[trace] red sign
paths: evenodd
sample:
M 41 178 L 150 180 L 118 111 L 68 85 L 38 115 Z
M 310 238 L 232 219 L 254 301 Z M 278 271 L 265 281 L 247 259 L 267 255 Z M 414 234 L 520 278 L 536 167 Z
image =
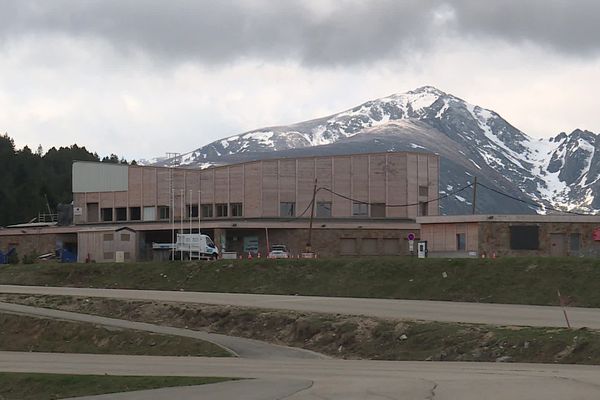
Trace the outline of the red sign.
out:
M 600 228 L 596 228 L 593 230 L 593 234 L 592 236 L 594 241 L 600 241 Z

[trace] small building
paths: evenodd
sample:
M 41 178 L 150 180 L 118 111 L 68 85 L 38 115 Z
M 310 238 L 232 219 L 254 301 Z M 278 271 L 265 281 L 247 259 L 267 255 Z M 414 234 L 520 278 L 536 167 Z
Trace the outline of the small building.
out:
M 530 256 L 600 256 L 600 216 L 560 215 L 471 215 L 449 216 L 422 216 L 415 219 L 420 226 L 420 240 L 427 241 L 429 256 L 434 257 Z
M 84 229 L 77 232 L 78 251 L 77 262 L 129 262 L 137 260 L 138 248 L 137 235 L 136 231 L 127 227 L 103 226 L 105 227 L 100 227 Z

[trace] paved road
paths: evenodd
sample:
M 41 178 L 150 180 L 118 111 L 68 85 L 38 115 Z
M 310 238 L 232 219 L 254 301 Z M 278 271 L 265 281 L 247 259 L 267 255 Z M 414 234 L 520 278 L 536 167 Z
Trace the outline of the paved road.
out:
M 172 400 L 176 398 L 180 399 L 227 400 L 240 399 L 249 400 L 282 399 L 286 398 L 300 391 L 308 389 L 313 385 L 312 381 L 306 381 L 283 379 L 276 380 L 260 379 L 252 379 L 197 386 L 168 388 L 130 392 L 72 398 L 66 400 Z
M 212 342 L 224 348 L 239 357 L 255 359 L 279 359 L 326 358 L 326 356 L 307 350 L 270 344 L 265 342 L 255 340 L 210 333 L 192 330 L 124 320 L 71 312 L 0 302 L 0 311 L 24 315 L 90 323 L 103 326 L 138 330 L 162 334 L 187 337 Z
M 562 327 L 566 325 L 561 307 L 474 303 L 402 300 L 322 297 L 211 293 L 109 289 L 101 289 L 0 285 L 0 293 L 42 294 L 49 295 L 65 295 L 130 299 L 156 301 L 165 301 L 212 304 L 326 313 L 356 315 L 401 319 L 414 319 L 453 322 L 480 323 L 502 325 Z M 600 309 L 582 308 L 567 308 L 572 327 L 586 327 L 600 330 Z
M 300 385 L 313 385 L 290 396 L 264 397 L 258 398 L 273 400 L 277 399 L 302 400 L 342 399 L 346 400 L 419 399 L 503 400 L 508 399 L 533 400 L 596 400 L 600 399 L 600 368 L 584 366 L 482 363 L 458 363 L 327 360 L 250 360 L 238 358 L 220 358 L 164 357 L 0 352 L 0 371 L 70 373 L 211 376 L 228 376 L 265 379 L 280 382 L 295 382 Z M 222 398 L 212 396 L 208 385 L 207 393 L 200 398 L 213 400 Z M 256 399 L 248 394 L 227 397 L 233 399 Z M 180 399 L 194 398 L 181 395 Z

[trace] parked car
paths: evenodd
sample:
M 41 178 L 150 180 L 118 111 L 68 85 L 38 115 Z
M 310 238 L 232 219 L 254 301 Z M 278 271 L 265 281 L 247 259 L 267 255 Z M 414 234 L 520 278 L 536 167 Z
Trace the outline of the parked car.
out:
M 268 255 L 268 258 L 289 258 L 290 256 L 289 252 L 286 246 L 284 245 L 271 245 L 271 250 Z

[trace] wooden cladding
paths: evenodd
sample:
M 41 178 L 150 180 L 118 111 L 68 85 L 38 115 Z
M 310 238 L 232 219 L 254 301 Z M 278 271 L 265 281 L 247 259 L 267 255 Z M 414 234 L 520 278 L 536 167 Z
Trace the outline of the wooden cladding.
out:
M 178 219 L 189 205 L 239 204 L 245 218 L 281 218 L 281 203 L 294 203 L 296 217 L 308 208 L 312 199 L 315 177 L 318 187 L 327 188 L 317 191 L 316 202 L 327 203 L 331 218 L 353 218 L 353 200 L 373 204 L 366 217 L 385 218 L 414 218 L 424 210 L 418 205 L 403 205 L 425 203 L 428 215 L 438 215 L 438 202 L 434 201 L 438 196 L 439 174 L 439 158 L 434 154 L 402 152 L 265 160 L 199 170 L 176 168 L 129 166 L 129 191 L 74 194 L 76 206 L 85 207 L 87 203 L 99 202 L 99 208 L 128 207 L 158 207 L 171 206 L 173 192 L 175 198 L 173 214 Z

